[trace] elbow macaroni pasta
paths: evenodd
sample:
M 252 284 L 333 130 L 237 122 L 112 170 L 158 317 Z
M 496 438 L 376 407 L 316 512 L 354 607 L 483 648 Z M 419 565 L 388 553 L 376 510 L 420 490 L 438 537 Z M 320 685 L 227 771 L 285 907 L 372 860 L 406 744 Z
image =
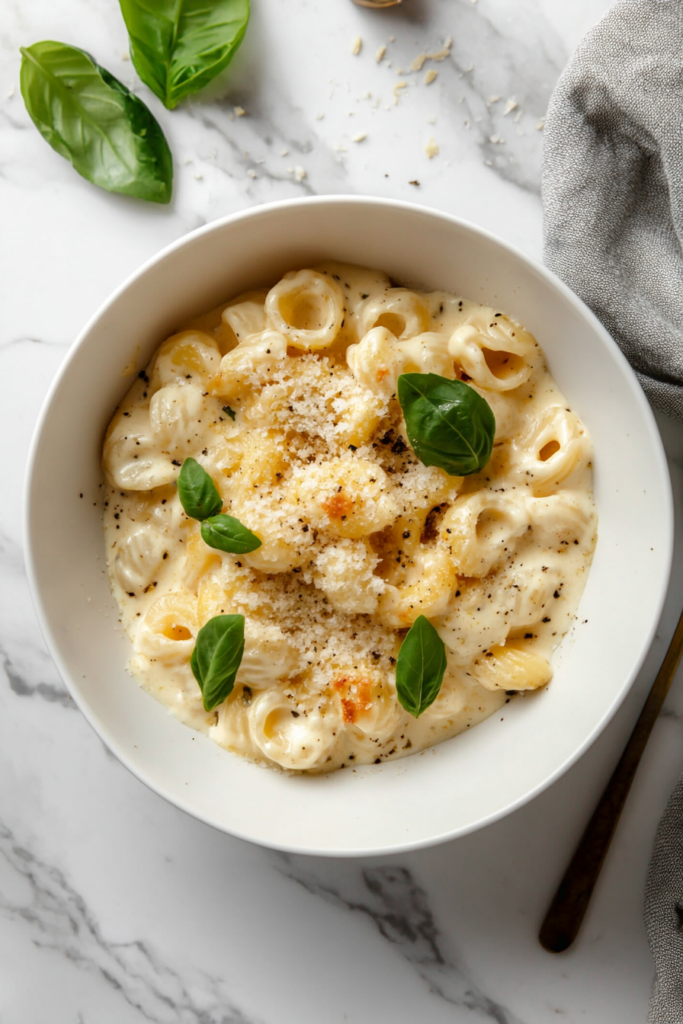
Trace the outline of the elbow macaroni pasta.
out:
M 552 678 L 551 654 L 572 622 L 595 545 L 596 521 L 591 492 L 591 446 L 586 430 L 558 392 L 534 337 L 501 311 L 443 292 L 426 293 L 395 286 L 382 272 L 329 263 L 285 274 L 271 289 L 242 294 L 165 341 L 133 385 L 113 417 L 104 441 L 103 464 L 107 484 L 105 531 L 110 579 L 133 648 L 130 670 L 174 714 L 235 754 L 287 771 L 323 771 L 404 756 L 468 729 L 497 710 L 515 692 L 544 688 Z M 483 472 L 463 479 L 421 464 L 410 448 L 396 394 L 399 375 L 427 372 L 465 381 L 487 399 L 497 420 L 493 456 Z M 213 477 L 227 512 L 236 517 L 263 542 L 258 550 L 239 556 L 209 548 L 180 505 L 175 485 L 182 461 L 192 455 Z M 219 613 L 245 615 L 245 650 L 232 693 L 215 711 L 206 713 L 189 663 L 199 628 Z M 438 698 L 417 721 L 405 712 L 396 697 L 396 660 L 404 634 L 420 614 L 433 622 L 446 647 L 447 669 Z

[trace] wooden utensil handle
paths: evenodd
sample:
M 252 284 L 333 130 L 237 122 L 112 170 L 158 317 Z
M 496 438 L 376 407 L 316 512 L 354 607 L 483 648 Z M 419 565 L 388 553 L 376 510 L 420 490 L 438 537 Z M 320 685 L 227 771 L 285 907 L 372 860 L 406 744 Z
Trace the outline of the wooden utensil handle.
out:
M 574 941 L 582 922 L 650 734 L 661 709 L 677 669 L 683 649 L 683 617 L 682 613 L 663 662 L 620 759 L 598 803 L 556 892 L 539 932 L 539 941 L 546 950 L 557 953 L 566 950 Z

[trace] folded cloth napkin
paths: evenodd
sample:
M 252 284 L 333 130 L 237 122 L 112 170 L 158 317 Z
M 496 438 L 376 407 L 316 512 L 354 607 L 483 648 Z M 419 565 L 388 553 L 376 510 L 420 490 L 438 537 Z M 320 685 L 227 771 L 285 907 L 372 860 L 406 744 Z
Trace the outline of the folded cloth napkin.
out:
M 627 356 L 653 405 L 683 420 L 683 3 L 679 0 L 621 0 L 583 40 L 560 79 L 551 100 L 545 124 L 543 183 L 545 262 L 592 308 Z
M 582 42 L 559 81 L 550 104 L 545 124 L 543 183 L 545 262 L 590 306 L 624 351 L 654 406 L 683 420 L 683 0 L 620 0 Z M 646 887 L 645 918 L 655 969 L 648 1024 L 683 1024 L 683 777 L 676 787 L 659 826 Z

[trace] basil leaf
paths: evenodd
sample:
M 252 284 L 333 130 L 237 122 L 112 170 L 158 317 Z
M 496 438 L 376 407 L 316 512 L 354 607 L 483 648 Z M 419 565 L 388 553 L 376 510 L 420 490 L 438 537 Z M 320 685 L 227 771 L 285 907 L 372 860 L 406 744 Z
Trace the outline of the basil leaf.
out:
M 194 458 L 186 458 L 183 463 L 177 483 L 180 500 L 184 510 L 189 517 L 201 521 L 217 515 L 221 512 L 223 501 L 211 477 L 199 464 Z
M 249 19 L 249 0 L 124 0 L 120 0 L 120 6 L 129 36 L 132 61 L 141 79 L 161 100 L 171 110 L 185 97 L 202 89 L 228 65 L 244 37 Z
M 227 405 L 222 407 L 222 409 L 234 422 L 236 415 L 236 411 Z
M 398 700 L 407 712 L 417 718 L 433 703 L 439 693 L 447 663 L 444 644 L 435 628 L 425 616 L 420 615 L 415 621 L 405 637 L 398 654 L 396 670 L 396 683 Z
M 209 712 L 223 702 L 233 690 L 236 675 L 242 660 L 244 649 L 244 630 L 245 620 L 243 615 L 218 615 L 211 619 L 199 630 L 190 663 L 194 675 L 201 689 L 204 709 Z
M 75 170 L 90 182 L 111 192 L 117 192 L 160 203 L 167 203 L 171 200 L 173 173 L 172 157 L 161 128 L 145 104 L 82 50 L 59 42 L 43 41 L 22 49 L 20 88 L 28 113 L 41 134 L 54 150 L 71 162 Z
M 479 472 L 490 459 L 495 432 L 495 417 L 488 403 L 472 388 L 463 382 L 430 373 L 408 373 L 398 377 L 398 395 L 405 419 L 408 437 L 416 455 L 424 465 L 439 467 L 455 477 Z
M 238 519 L 226 514 L 221 514 L 212 517 L 202 522 L 201 531 L 202 538 L 208 546 L 231 553 L 244 554 L 258 549 L 262 544 L 258 537 L 242 524 Z

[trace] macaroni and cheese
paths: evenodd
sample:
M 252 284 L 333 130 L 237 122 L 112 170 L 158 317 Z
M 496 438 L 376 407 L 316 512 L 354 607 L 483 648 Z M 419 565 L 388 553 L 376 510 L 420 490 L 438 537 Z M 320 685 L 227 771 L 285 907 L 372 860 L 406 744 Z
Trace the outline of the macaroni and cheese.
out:
M 333 263 L 285 274 L 271 289 L 241 295 L 165 340 L 120 404 L 107 431 L 102 458 L 106 477 L 105 537 L 111 583 L 133 651 L 129 667 L 142 686 L 186 723 L 235 753 L 266 765 L 318 772 L 405 756 L 471 728 L 517 694 L 546 687 L 552 676 L 550 657 L 573 620 L 597 538 L 591 487 L 591 444 L 586 430 L 556 387 L 535 338 L 502 311 L 443 292 L 421 292 L 396 286 L 382 272 Z M 409 443 L 397 394 L 397 378 L 404 373 L 430 373 L 466 382 L 488 401 L 497 421 L 492 457 L 481 473 L 459 478 L 420 463 Z M 217 709 L 207 713 L 189 663 L 198 632 L 211 618 L 238 613 L 245 618 L 245 648 L 233 691 Z M 411 717 L 397 700 L 394 668 L 403 637 L 420 614 L 431 621 L 446 646 L 447 667 L 439 695 L 418 719 Z M 176 483 L 183 461 L 191 456 L 213 477 L 225 510 L 261 540 L 259 549 L 232 555 L 208 546 L 180 503 Z

